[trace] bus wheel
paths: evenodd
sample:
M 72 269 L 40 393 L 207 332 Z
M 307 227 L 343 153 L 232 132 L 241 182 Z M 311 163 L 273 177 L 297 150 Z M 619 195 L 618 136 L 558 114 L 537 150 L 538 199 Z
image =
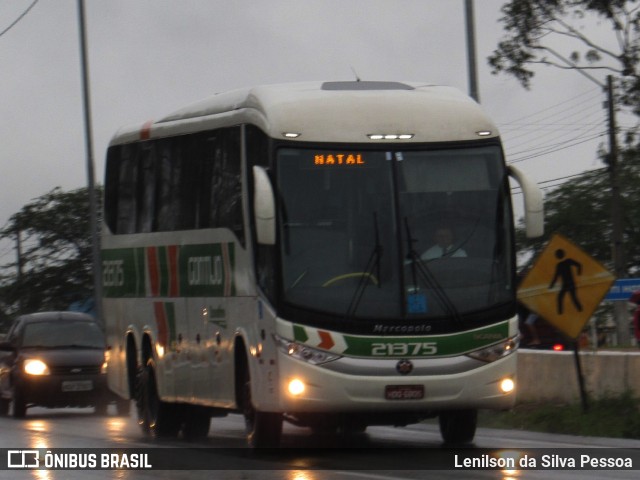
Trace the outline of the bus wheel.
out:
M 10 406 L 10 400 L 2 398 L 0 398 L 0 415 L 3 416 L 7 416 L 9 412 Z
M 446 444 L 459 445 L 469 444 L 473 441 L 477 425 L 477 410 L 470 409 L 468 410 L 456 410 L 444 412 L 439 415 L 439 419 L 440 431 L 443 439 Z
M 117 400 L 116 401 L 116 412 L 118 416 L 128 417 L 130 415 L 131 411 L 131 401 L 128 399 L 119 399 Z
M 211 416 L 205 407 L 191 405 L 186 407 L 184 429 L 183 431 L 185 439 L 189 441 L 197 441 L 206 439 L 209 433 Z
M 108 403 L 100 402 L 94 406 L 94 414 L 98 416 L 106 416 L 108 413 Z
M 137 376 L 136 397 L 136 403 L 138 415 L 138 422 L 144 434 L 152 438 L 163 437 L 177 437 L 181 425 L 179 412 L 177 410 L 177 406 L 161 401 L 158 395 L 155 374 L 153 367 L 150 363 L 140 369 Z
M 243 398 L 242 403 L 247 435 L 248 445 L 253 448 L 257 448 L 278 447 L 281 440 L 283 419 L 282 414 L 270 412 L 263 412 L 255 409 L 252 402 L 250 377 L 248 368 L 245 364 L 244 372 L 243 391 Z

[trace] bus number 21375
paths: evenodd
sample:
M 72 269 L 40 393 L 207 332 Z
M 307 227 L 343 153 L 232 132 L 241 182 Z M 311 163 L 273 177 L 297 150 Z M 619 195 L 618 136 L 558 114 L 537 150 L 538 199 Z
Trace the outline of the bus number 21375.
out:
M 373 343 L 371 354 L 374 356 L 389 356 L 393 357 L 398 356 L 426 356 L 435 355 L 437 352 L 437 342 L 393 342 L 391 343 Z

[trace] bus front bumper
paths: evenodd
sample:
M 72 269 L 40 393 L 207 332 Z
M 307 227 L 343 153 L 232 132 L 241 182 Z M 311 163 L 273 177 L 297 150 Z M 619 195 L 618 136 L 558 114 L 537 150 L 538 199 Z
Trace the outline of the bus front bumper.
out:
M 502 410 L 511 408 L 515 404 L 516 380 L 516 353 L 490 363 L 486 363 L 466 357 L 457 357 L 449 359 L 434 359 L 410 360 L 412 371 L 404 375 L 397 373 L 401 359 L 375 359 L 363 361 L 335 360 L 336 364 L 313 365 L 288 356 L 279 351 L 280 381 L 280 410 L 284 412 L 362 412 L 374 410 L 381 412 L 409 411 L 416 412 L 434 412 L 465 408 Z M 504 391 L 510 383 L 513 388 L 509 391 Z

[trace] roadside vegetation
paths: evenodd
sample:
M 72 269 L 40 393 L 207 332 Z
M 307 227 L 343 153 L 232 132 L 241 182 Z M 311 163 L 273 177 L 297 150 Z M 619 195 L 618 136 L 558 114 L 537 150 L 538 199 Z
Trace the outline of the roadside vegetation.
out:
M 544 404 L 522 404 L 507 412 L 481 412 L 479 419 L 479 427 L 513 429 L 561 434 L 618 438 L 640 439 L 640 399 L 628 393 L 616 397 L 611 396 L 596 400 L 589 399 L 588 408 L 584 413 L 581 404 L 564 405 Z

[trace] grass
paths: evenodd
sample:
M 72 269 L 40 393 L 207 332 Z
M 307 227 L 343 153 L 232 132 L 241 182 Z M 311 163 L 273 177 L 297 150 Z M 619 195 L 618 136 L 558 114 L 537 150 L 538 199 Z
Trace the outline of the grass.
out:
M 588 409 L 584 412 L 581 404 L 570 405 L 532 404 L 522 404 L 507 412 L 491 412 L 481 411 L 479 419 L 479 426 L 491 428 L 514 429 L 585 436 L 640 439 L 640 400 L 629 393 L 615 397 L 611 396 L 596 400 L 589 400 Z

